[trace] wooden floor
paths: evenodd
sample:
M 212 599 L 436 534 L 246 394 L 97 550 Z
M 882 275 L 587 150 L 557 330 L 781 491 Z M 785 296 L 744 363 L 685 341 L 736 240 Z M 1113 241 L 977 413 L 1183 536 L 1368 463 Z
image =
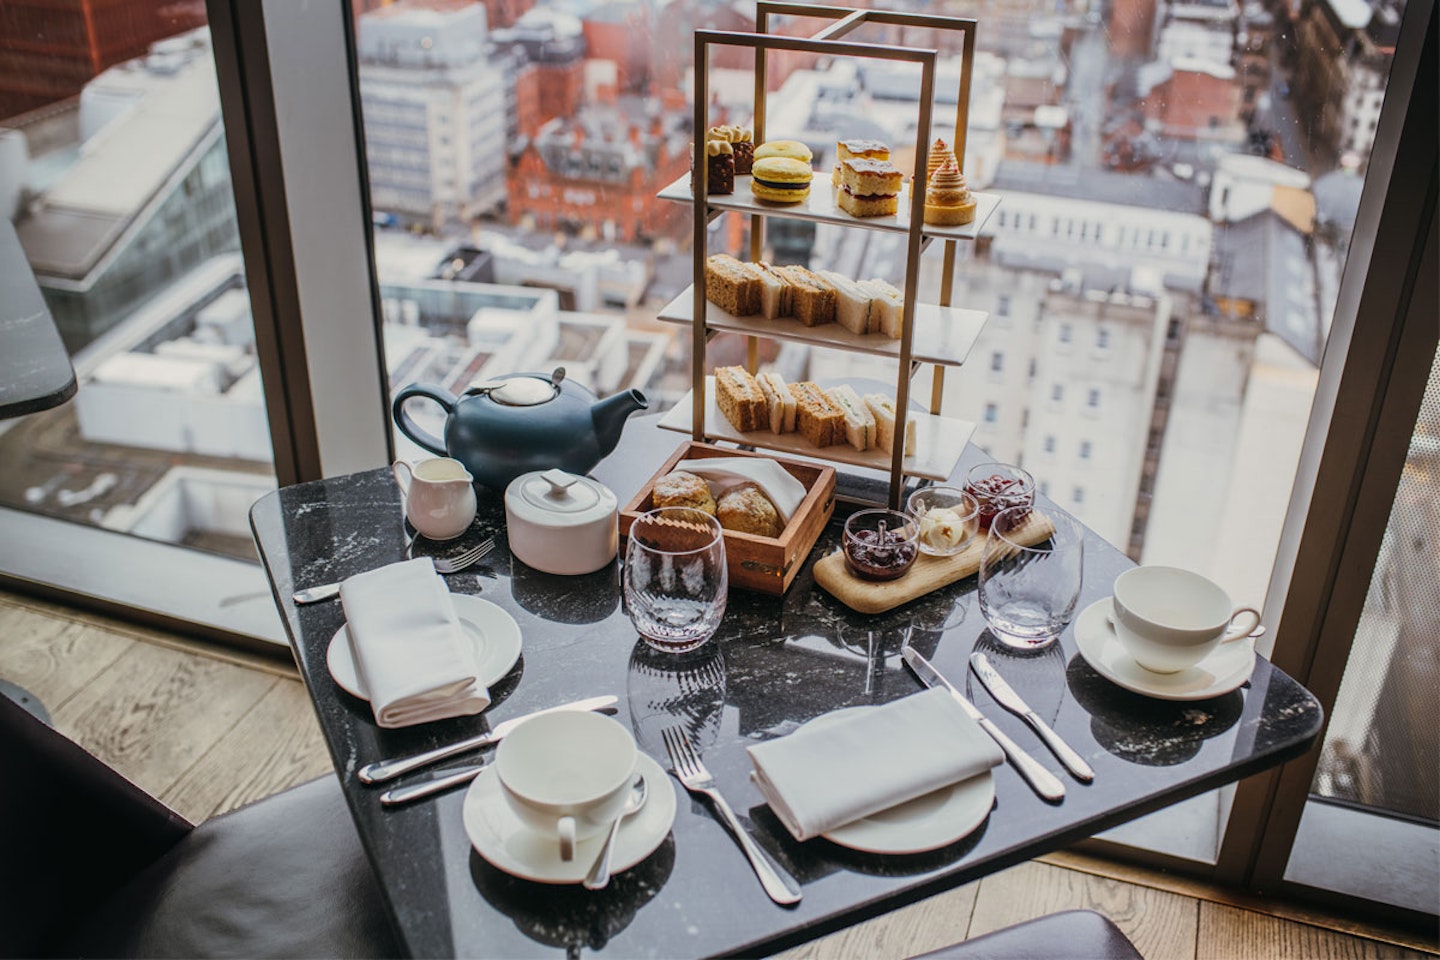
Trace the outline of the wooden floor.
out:
M 169 635 L 25 597 L 0 592 L 0 676 L 29 690 L 48 707 L 56 727 L 192 821 L 197 822 L 332 770 L 306 695 L 294 671 L 265 660 L 226 653 Z M 1098 910 L 1120 926 L 1149 960 L 1229 960 L 1243 958 L 1429 957 L 1437 944 L 1306 909 L 1069 853 L 1030 862 L 787 952 L 785 958 L 897 958 L 911 956 L 1057 910 L 1082 907 Z

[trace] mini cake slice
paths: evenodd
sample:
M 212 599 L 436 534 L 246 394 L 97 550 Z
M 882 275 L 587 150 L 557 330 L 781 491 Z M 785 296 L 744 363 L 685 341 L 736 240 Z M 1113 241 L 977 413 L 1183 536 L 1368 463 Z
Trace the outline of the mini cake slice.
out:
M 741 366 L 717 367 L 714 376 L 716 403 L 723 415 L 739 432 L 748 432 L 766 426 L 768 419 L 768 411 L 764 396 L 755 378 Z
M 832 185 L 838 188 L 841 181 L 841 166 L 845 160 L 855 158 L 871 160 L 890 160 L 890 147 L 881 141 L 862 139 L 837 140 L 836 162 L 832 172 Z
M 898 206 L 898 196 L 902 182 L 902 174 L 889 160 L 881 161 L 850 159 L 841 164 L 841 183 L 836 198 L 838 207 L 855 217 L 870 217 L 896 214 Z
M 790 433 L 796 430 L 797 407 L 795 398 L 786 382 L 778 373 L 766 372 L 758 375 L 757 380 L 767 404 L 770 421 L 770 429 L 774 434 Z
M 790 386 L 797 405 L 797 430 L 803 437 L 818 447 L 824 447 L 845 440 L 844 414 L 838 406 L 816 383 L 803 381 Z
M 871 331 L 880 331 L 893 339 L 900 339 L 902 334 L 904 302 L 900 291 L 886 281 L 878 279 L 869 279 L 858 284 L 871 296 L 870 308 L 871 312 L 870 327 Z
M 828 391 L 830 397 L 843 412 L 845 437 L 856 450 L 864 451 L 877 444 L 877 421 L 866 405 L 852 387 L 842 384 Z
M 858 283 L 834 271 L 821 271 L 820 276 L 830 283 L 836 290 L 836 320 L 843 327 L 858 335 L 864 335 L 877 328 L 871 326 L 871 307 L 872 295 Z
M 716 254 L 707 258 L 706 269 L 705 292 L 707 300 L 735 316 L 748 316 L 761 312 L 762 283 L 759 269 L 755 265 L 739 261 L 725 254 Z
M 825 279 L 799 265 L 791 265 L 780 268 L 792 284 L 792 315 L 806 326 L 814 326 L 834 322 L 836 309 L 836 290 Z
M 888 453 L 893 452 L 896 428 L 896 409 L 893 399 L 883 393 L 866 394 L 863 399 L 875 419 L 877 426 L 877 439 L 876 446 Z M 916 451 L 916 421 L 912 418 L 907 418 L 904 430 L 904 456 L 913 456 Z

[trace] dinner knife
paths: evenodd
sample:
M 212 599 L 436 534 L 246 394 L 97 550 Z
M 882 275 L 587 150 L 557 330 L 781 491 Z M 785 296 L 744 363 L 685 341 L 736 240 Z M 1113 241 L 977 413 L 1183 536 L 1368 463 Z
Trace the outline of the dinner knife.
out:
M 357 776 L 363 783 L 372 784 L 390 780 L 423 766 L 451 756 L 497 743 L 522 723 L 541 714 L 564 711 L 592 711 L 613 712 L 619 700 L 612 694 L 577 701 L 537 711 L 499 723 L 489 732 L 406 758 L 387 759 L 368 764 L 358 769 Z
M 971 668 L 984 686 L 1001 706 L 1024 719 L 1035 731 L 1059 760 L 1077 779 L 1087 782 L 1094 780 L 1094 771 L 1078 753 L 1073 749 L 1040 717 L 993 667 L 984 652 L 972 652 L 970 660 Z
M 1063 800 L 1066 790 L 1060 780 L 1017 745 L 975 707 L 918 651 L 907 644 L 901 647 L 902 657 L 919 679 L 928 687 L 942 686 L 1001 748 L 1007 759 L 1027 782 L 1042 798 L 1052 801 Z
M 487 764 L 475 764 L 459 768 L 449 773 L 423 782 L 392 788 L 381 793 L 379 799 L 383 806 L 396 806 L 440 792 L 470 781 L 486 768 Z

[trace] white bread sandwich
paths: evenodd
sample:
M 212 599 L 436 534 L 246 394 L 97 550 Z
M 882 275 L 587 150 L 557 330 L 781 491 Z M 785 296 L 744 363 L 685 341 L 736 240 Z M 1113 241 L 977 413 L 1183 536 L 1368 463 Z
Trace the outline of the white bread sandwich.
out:
M 842 326 L 856 334 L 863 335 L 879 328 L 871 322 L 871 307 L 872 295 L 857 282 L 834 271 L 821 271 L 820 275 L 834 287 L 836 292 L 836 320 Z
M 857 450 L 864 451 L 876 445 L 877 439 L 877 421 L 860 397 L 849 385 L 843 384 L 829 389 L 828 394 L 843 413 L 845 438 Z
M 786 382 L 779 374 L 772 372 L 765 372 L 756 377 L 768 408 L 771 433 L 779 434 L 796 432 L 797 404 L 795 398 Z
M 870 330 L 884 333 L 892 339 L 900 339 L 902 334 L 904 302 L 901 292 L 886 281 L 878 279 L 870 279 L 858 283 L 871 298 L 870 311 Z
M 866 394 L 863 400 L 876 421 L 878 438 L 875 445 L 888 453 L 893 451 L 896 428 L 896 409 L 893 399 L 883 393 Z M 916 421 L 912 418 L 906 420 L 904 435 L 904 456 L 914 456 L 916 449 Z

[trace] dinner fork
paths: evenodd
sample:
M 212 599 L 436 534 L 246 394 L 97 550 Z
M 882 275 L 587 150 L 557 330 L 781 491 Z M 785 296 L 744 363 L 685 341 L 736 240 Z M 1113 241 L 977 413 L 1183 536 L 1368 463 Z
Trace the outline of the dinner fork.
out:
M 431 557 L 436 572 L 443 575 L 457 572 L 473 565 L 490 553 L 496 544 L 493 538 L 488 538 L 480 543 L 452 557 Z M 291 596 L 293 600 L 298 606 L 330 599 L 339 594 L 341 584 L 337 582 L 299 590 Z
M 797 903 L 802 896 L 799 884 L 762 848 L 747 833 L 733 811 L 718 790 L 714 778 L 693 747 L 688 735 L 681 726 L 676 725 L 665 728 L 661 732 L 676 777 L 688 791 L 709 797 L 749 860 L 767 894 L 777 903 L 784 905 Z

